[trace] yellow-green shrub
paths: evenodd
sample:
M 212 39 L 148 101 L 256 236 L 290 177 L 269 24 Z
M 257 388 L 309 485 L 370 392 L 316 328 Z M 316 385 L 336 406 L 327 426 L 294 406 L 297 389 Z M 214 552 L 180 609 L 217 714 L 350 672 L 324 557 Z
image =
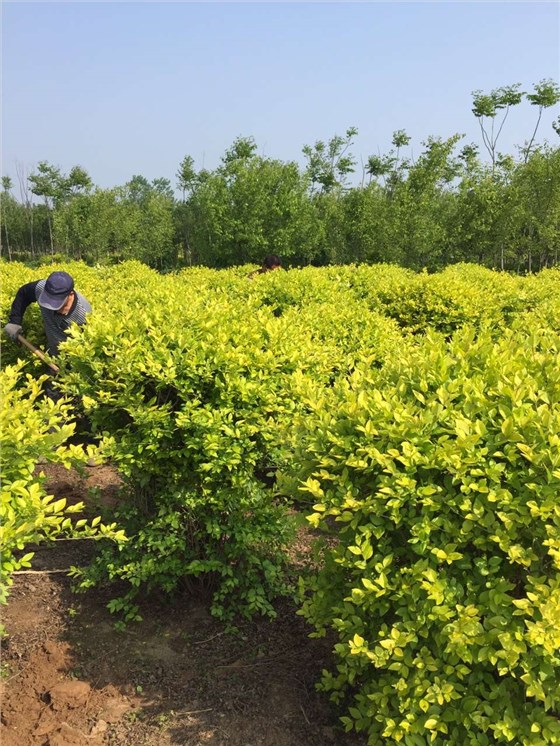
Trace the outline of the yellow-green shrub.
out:
M 30 566 L 34 552 L 22 553 L 29 545 L 50 540 L 61 534 L 68 535 L 82 534 L 122 540 L 123 536 L 115 531 L 115 526 L 102 526 L 96 518 L 90 526 L 83 518 L 73 523 L 70 516 L 83 510 L 83 502 L 68 506 L 63 496 L 56 500 L 44 490 L 44 473 L 36 473 L 36 466 L 39 459 L 55 463 L 62 463 L 68 468 L 82 464 L 95 453 L 95 448 L 85 452 L 81 447 L 65 444 L 76 428 L 69 420 L 71 407 L 64 401 L 53 402 L 42 394 L 42 385 L 46 377 L 35 378 L 23 372 L 24 363 L 6 367 L 0 372 L 0 467 L 2 475 L 0 498 L 0 546 L 2 561 L 0 577 L 0 603 L 5 603 L 12 580 L 13 571 Z
M 258 612 L 272 614 L 271 598 L 286 589 L 282 572 L 290 526 L 285 505 L 277 502 L 263 483 L 279 419 L 289 415 L 293 407 L 287 382 L 296 367 L 288 330 L 267 311 L 247 315 L 247 308 L 209 294 L 188 296 L 177 278 L 147 276 L 140 293 L 123 290 L 110 316 L 96 316 L 67 343 L 61 359 L 66 389 L 81 400 L 95 431 L 106 433 L 105 449 L 131 489 L 118 514 L 130 538 L 126 547 L 111 559 L 105 554 L 85 582 L 94 582 L 106 575 L 128 581 L 131 593 L 111 607 L 135 615 L 130 603 L 139 588 L 176 589 L 185 579 L 202 576 L 214 582 L 213 613 L 228 618 L 236 611 L 249 615 Z M 312 354 L 305 364 L 314 366 Z
M 448 745 L 509 743 L 537 746 L 560 743 L 560 494 L 560 337 L 556 331 L 525 319 L 496 342 L 490 330 L 475 337 L 473 329 L 462 330 L 448 345 L 443 338 L 431 335 L 414 349 L 406 349 L 378 372 L 364 367 L 329 391 L 308 393 L 308 411 L 296 427 L 297 446 L 287 487 L 299 476 L 301 492 L 316 501 L 310 522 L 338 539 L 315 579 L 302 587 L 303 613 L 320 635 L 330 628 L 337 634 L 335 671 L 323 673 L 322 688 L 346 708 L 345 727 L 366 731 L 371 744 Z

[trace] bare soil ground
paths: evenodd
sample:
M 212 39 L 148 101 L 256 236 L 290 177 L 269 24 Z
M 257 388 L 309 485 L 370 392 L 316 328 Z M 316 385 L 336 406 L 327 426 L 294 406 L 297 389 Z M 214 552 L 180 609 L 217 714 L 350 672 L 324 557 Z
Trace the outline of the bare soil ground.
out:
M 366 739 L 343 734 L 331 705 L 314 689 L 322 668 L 331 665 L 331 643 L 308 639 L 309 628 L 287 601 L 279 605 L 276 621 L 260 620 L 242 624 L 238 635 L 226 634 L 221 624 L 210 616 L 205 598 L 145 598 L 141 609 L 144 621 L 119 632 L 114 629 L 114 619 L 105 607 L 111 591 L 94 590 L 83 596 L 72 593 L 71 582 L 65 573 L 40 572 L 17 575 L 3 619 L 8 635 L 2 645 L 2 712 L 0 742 L 4 746 L 325 746 L 363 746 Z M 49 479 L 49 491 L 72 502 L 82 499 L 109 505 L 118 500 L 119 479 L 110 466 L 89 469 L 86 478 L 51 464 L 44 468 Z M 91 555 L 90 541 L 57 542 L 53 547 L 38 548 L 33 570 L 65 570 L 72 564 L 84 564 Z M 96 487 L 97 496 L 87 495 L 90 487 Z

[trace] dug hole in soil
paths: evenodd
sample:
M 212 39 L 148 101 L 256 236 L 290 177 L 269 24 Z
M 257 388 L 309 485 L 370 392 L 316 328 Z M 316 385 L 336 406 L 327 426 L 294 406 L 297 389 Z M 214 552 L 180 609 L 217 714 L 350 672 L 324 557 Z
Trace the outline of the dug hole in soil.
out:
M 59 541 L 53 546 L 37 548 L 32 573 L 17 575 L 2 620 L 8 635 L 2 642 L 2 662 L 0 743 L 4 746 L 332 746 L 364 746 L 367 739 L 343 733 L 326 696 L 316 692 L 315 685 L 323 668 L 332 666 L 331 643 L 308 638 L 310 629 L 287 601 L 279 604 L 277 620 L 258 620 L 241 624 L 239 635 L 226 634 L 222 624 L 210 616 L 206 599 L 189 597 L 144 599 L 140 607 L 143 620 L 118 633 L 113 626 L 115 619 L 105 607 L 112 593 L 95 589 L 82 596 L 71 592 L 71 581 L 65 572 L 51 572 L 86 563 L 92 555 L 91 541 Z M 91 502 L 90 488 L 95 487 L 98 501 L 109 507 L 118 500 L 119 478 L 111 465 L 88 469 L 86 477 L 52 464 L 41 467 L 48 479 L 48 492 L 72 502 Z M 299 545 L 305 553 L 305 535 Z

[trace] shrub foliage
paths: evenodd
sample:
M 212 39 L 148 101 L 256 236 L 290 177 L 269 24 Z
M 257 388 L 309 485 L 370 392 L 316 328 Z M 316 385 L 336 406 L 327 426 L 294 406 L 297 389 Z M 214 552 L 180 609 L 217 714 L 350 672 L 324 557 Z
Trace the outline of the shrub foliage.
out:
M 108 580 L 124 581 L 125 592 L 109 605 L 127 620 L 137 618 L 136 595 L 149 588 L 169 593 L 198 584 L 212 589 L 212 612 L 226 621 L 259 613 L 274 615 L 274 597 L 289 590 L 285 572 L 292 531 L 293 507 L 307 514 L 323 545 L 321 567 L 300 580 L 301 610 L 318 635 L 336 634 L 335 668 L 324 672 L 320 685 L 342 709 L 345 728 L 366 732 L 370 744 L 560 744 L 560 567 L 560 272 L 553 270 L 516 278 L 467 264 L 431 276 L 391 266 L 348 266 L 275 272 L 247 280 L 248 267 L 222 271 L 195 269 L 164 277 L 134 261 L 115 267 L 66 266 L 95 309 L 89 321 L 61 347 L 59 386 L 85 411 L 103 450 L 123 476 L 125 487 L 113 519 L 129 539 L 118 547 L 106 544 L 95 561 L 80 577 L 83 589 Z M 42 400 L 20 366 L 9 369 L 8 407 L 27 412 L 26 454 L 65 436 L 48 431 L 60 412 Z M 11 473 L 4 492 L 19 550 L 35 537 L 18 496 L 17 473 Z M 3 315 L 21 280 L 45 276 L 54 266 L 33 271 L 4 265 Z M 35 510 L 43 528 L 47 514 L 62 528 L 62 506 L 39 497 Z M 25 332 L 41 343 L 41 318 L 30 309 Z M 8 435 L 6 458 L 14 468 L 17 446 L 16 429 Z M 6 345 L 8 363 L 16 360 L 20 350 Z M 34 461 L 23 479 L 28 490 Z M 16 522 L 27 523 L 20 537 Z
M 345 727 L 368 731 L 371 743 L 502 743 L 539 744 L 560 742 L 557 714 L 560 689 L 560 506 L 560 339 L 557 333 L 535 326 L 508 331 L 496 342 L 488 331 L 475 336 L 472 329 L 461 330 L 450 343 L 431 333 L 417 348 L 376 373 L 364 367 L 329 392 L 319 392 L 310 414 L 298 425 L 296 463 L 300 468 L 301 490 L 315 501 L 309 520 L 315 526 L 336 534 L 338 542 L 315 579 L 303 589 L 302 612 L 321 635 L 330 627 L 338 634 L 336 672 L 324 672 L 322 686 L 336 701 L 349 703 Z
M 124 536 L 114 525 L 103 525 L 98 517 L 89 522 L 83 518 L 73 521 L 73 516 L 85 509 L 82 502 L 69 505 L 64 497 L 56 500 L 44 490 L 45 474 L 36 468 L 40 460 L 77 468 L 96 453 L 94 447 L 85 452 L 81 447 L 66 444 L 68 439 L 74 433 L 75 423 L 71 421 L 70 404 L 61 400 L 56 403 L 42 395 L 42 389 L 46 376 L 33 377 L 23 372 L 24 362 L 17 365 L 7 366 L 0 372 L 0 464 L 2 475 L 0 498 L 0 543 L 2 554 L 2 564 L 0 576 L 0 603 L 6 603 L 14 572 L 31 566 L 33 551 L 24 552 L 29 545 L 51 540 L 61 535 L 109 538 L 122 543 Z

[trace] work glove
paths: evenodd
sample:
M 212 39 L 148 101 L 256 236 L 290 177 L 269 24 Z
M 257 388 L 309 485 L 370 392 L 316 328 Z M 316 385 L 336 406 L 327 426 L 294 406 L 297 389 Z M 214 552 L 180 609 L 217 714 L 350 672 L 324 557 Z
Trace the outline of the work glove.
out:
M 4 326 L 4 331 L 8 337 L 14 341 L 17 341 L 18 335 L 22 333 L 23 329 L 21 325 L 13 323 L 9 323 Z

